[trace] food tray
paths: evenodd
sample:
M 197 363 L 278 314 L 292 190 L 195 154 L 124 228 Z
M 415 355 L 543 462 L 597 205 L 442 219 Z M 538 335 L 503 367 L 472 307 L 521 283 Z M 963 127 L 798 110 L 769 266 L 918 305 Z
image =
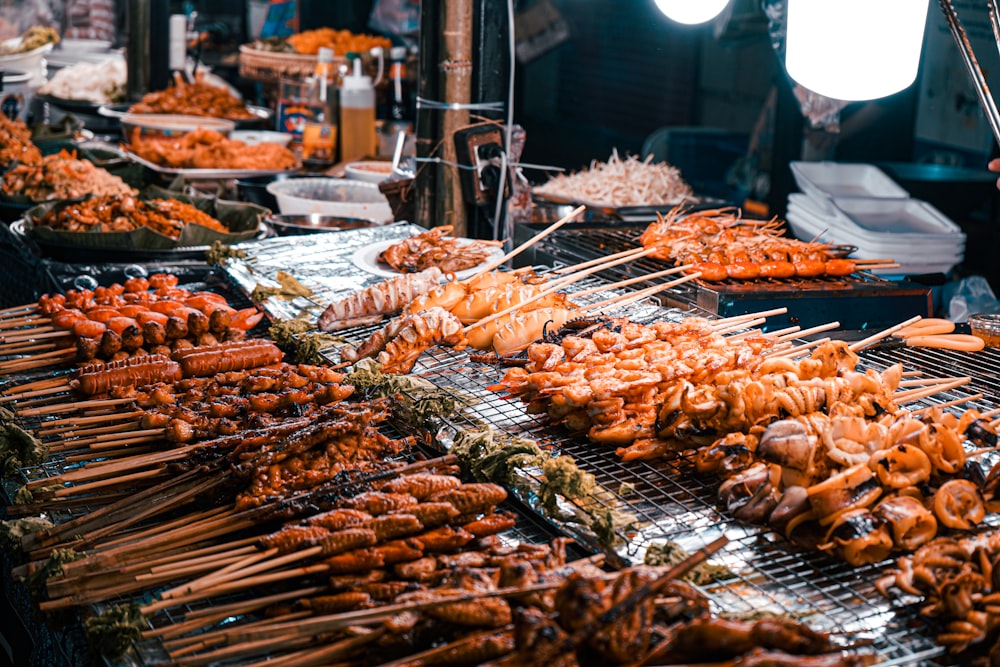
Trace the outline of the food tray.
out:
M 646 205 L 615 206 L 539 192 L 534 192 L 532 196 L 534 200 L 548 204 L 576 206 L 585 206 L 590 213 L 592 219 L 610 218 L 630 222 L 648 222 L 654 220 L 657 214 L 664 214 L 680 206 L 684 207 L 689 210 L 696 210 L 714 208 L 727 205 L 726 201 L 719 199 L 695 196 L 695 198 L 668 204 Z
M 138 164 L 161 176 L 178 177 L 193 181 L 198 180 L 224 180 L 245 178 L 255 176 L 261 176 L 272 175 L 293 170 L 275 169 L 254 170 L 244 169 L 189 169 L 164 167 L 144 159 L 129 151 L 124 151 L 129 159 Z
M 189 246 L 156 249 L 132 248 L 87 247 L 52 239 L 46 239 L 29 236 L 24 227 L 24 220 L 17 220 L 9 225 L 12 235 L 30 247 L 35 246 L 41 255 L 64 263 L 115 262 L 144 262 L 162 260 L 196 259 L 204 262 L 211 247 L 207 245 Z M 262 240 L 275 236 L 274 231 L 262 223 L 253 240 Z
M 252 105 L 244 106 L 254 117 L 249 119 L 226 119 L 236 123 L 236 129 L 258 129 L 262 127 L 271 127 L 274 113 L 271 108 Z M 105 117 L 121 119 L 127 115 L 132 103 L 108 104 L 99 105 L 96 110 L 97 114 Z
M 828 212 L 832 212 L 833 205 L 830 199 L 835 198 L 860 197 L 894 199 L 904 199 L 909 197 L 908 192 L 875 166 L 870 164 L 862 164 L 827 162 L 808 162 L 794 161 L 789 164 L 796 182 L 801 190 L 812 197 L 818 205 Z

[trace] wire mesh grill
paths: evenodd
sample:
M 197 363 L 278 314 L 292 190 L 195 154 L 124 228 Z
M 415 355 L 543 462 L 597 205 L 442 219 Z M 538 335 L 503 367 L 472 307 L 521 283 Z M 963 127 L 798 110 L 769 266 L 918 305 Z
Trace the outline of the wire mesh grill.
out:
M 522 404 L 488 388 L 503 376 L 500 368 L 471 362 L 466 353 L 436 347 L 422 355 L 412 372 L 439 387 L 454 390 L 472 401 L 457 426 L 485 423 L 511 435 L 532 438 L 555 455 L 568 454 L 610 494 L 608 506 L 629 511 L 638 518 L 638 531 L 625 535 L 615 554 L 625 563 L 641 563 L 648 546 L 670 540 L 689 550 L 696 550 L 724 532 L 731 542 L 712 561 L 727 566 L 734 576 L 705 589 L 721 613 L 744 614 L 767 610 L 800 618 L 821 629 L 866 637 L 887 664 L 937 664 L 934 660 L 944 652 L 932 641 L 933 632 L 912 608 L 887 601 L 873 587 L 884 566 L 853 567 L 818 552 L 797 548 L 766 528 L 738 523 L 718 508 L 716 480 L 695 474 L 690 452 L 654 461 L 621 462 L 614 452 L 548 424 L 544 416 L 528 414 Z M 629 308 L 629 317 L 637 321 L 676 320 L 699 312 L 694 308 L 664 308 L 647 301 L 641 308 Z M 652 260 L 641 260 L 604 278 L 622 278 L 663 267 Z M 356 345 L 378 327 L 365 327 L 338 332 L 347 344 Z M 592 258 L 593 254 L 565 252 L 561 241 L 551 241 L 559 247 L 563 265 Z M 607 255 L 611 240 L 618 244 L 629 232 L 609 230 L 608 237 L 593 250 Z M 888 359 L 874 355 L 865 362 L 880 368 L 895 362 L 898 352 L 888 352 Z M 557 519 L 547 519 L 572 536 L 580 537 L 579 527 Z M 290 266 L 275 256 L 268 268 Z M 592 278 L 576 287 L 582 289 L 601 282 Z M 315 299 L 322 305 L 330 292 Z M 323 270 L 309 266 L 307 274 Z M 592 232 L 579 234 L 593 241 Z M 523 500 L 538 509 L 530 497 Z M 262 271 L 259 260 L 253 270 Z

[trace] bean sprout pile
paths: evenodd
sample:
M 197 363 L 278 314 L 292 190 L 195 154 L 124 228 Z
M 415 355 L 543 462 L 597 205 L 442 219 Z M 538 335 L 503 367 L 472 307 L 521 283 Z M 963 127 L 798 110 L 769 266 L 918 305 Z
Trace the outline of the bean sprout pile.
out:
M 593 161 L 590 168 L 572 174 L 555 176 L 546 183 L 535 188 L 535 193 L 551 195 L 577 201 L 617 207 L 644 205 L 671 205 L 697 200 L 691 188 L 682 178 L 679 169 L 666 163 L 652 163 L 652 155 L 643 160 L 635 156 L 629 156 L 622 160 L 615 149 L 607 162 Z

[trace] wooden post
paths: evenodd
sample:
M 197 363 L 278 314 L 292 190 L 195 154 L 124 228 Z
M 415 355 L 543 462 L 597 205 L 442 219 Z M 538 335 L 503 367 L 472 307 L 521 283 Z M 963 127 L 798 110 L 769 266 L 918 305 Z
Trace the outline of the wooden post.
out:
M 421 45 L 419 81 L 419 94 L 422 99 L 452 104 L 468 104 L 471 100 L 473 60 L 473 0 L 434 0 L 423 3 L 421 13 Z M 453 165 L 420 163 L 418 167 L 416 183 L 417 197 L 417 222 L 422 226 L 453 225 L 455 236 L 467 235 L 467 213 L 462 195 L 459 173 Z M 457 159 L 452 136 L 456 130 L 469 124 L 468 110 L 422 108 L 417 114 L 417 156 L 425 157 L 438 156 L 453 164 Z
M 443 4 L 441 60 L 438 65 L 445 102 L 467 104 L 471 101 L 473 60 L 473 0 L 445 0 Z M 466 236 L 468 232 L 467 218 L 458 169 L 443 163 L 439 168 L 438 200 L 437 204 L 439 224 L 454 225 L 454 236 Z M 455 131 L 469 124 L 469 111 L 450 109 L 442 112 L 441 136 L 443 140 L 440 153 L 446 161 L 456 163 L 457 159 L 453 136 Z

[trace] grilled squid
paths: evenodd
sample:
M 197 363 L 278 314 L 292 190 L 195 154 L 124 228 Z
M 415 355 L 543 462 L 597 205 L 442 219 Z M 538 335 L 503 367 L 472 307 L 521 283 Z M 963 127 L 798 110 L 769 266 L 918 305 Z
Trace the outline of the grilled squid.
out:
M 465 298 L 468 292 L 466 286 L 462 283 L 451 280 L 414 299 L 405 310 L 409 313 L 416 313 L 434 307 L 439 307 L 450 311 Z
M 502 355 L 508 355 L 524 348 L 534 341 L 542 337 L 546 330 L 555 330 L 577 315 L 574 310 L 561 307 L 532 310 L 524 313 L 515 312 L 510 319 L 500 318 L 496 333 L 493 338 L 492 346 L 496 353 Z
M 836 550 L 848 564 L 857 566 L 880 562 L 889 556 L 893 547 L 893 541 L 885 525 L 866 508 L 848 510 L 838 515 L 827 534 L 827 543 L 819 547 L 824 550 Z
M 810 433 L 806 425 L 799 420 L 791 419 L 785 419 L 770 424 L 764 432 L 757 447 L 757 455 L 763 460 L 796 470 L 806 472 L 812 463 L 818 439 L 815 435 Z
M 932 471 L 931 461 L 925 453 L 916 445 L 901 443 L 887 449 L 878 451 L 871 457 L 869 465 L 873 468 L 879 480 L 883 485 L 892 489 L 900 489 L 917 485 L 926 481 L 930 478 Z
M 826 524 L 834 520 L 835 516 L 845 510 L 863 508 L 872 504 L 881 494 L 882 490 L 870 469 L 863 463 L 835 474 L 827 479 L 812 486 L 807 489 L 810 504 L 821 524 Z
M 378 315 L 384 315 L 398 312 L 419 296 L 429 292 L 437 286 L 444 274 L 436 266 L 417 273 L 398 276 L 369 286 L 328 305 L 318 319 L 318 327 L 324 331 L 332 331 L 344 328 L 345 322 Z
M 894 496 L 883 500 L 873 509 L 872 514 L 885 523 L 891 533 L 894 545 L 898 550 L 912 551 L 933 539 L 937 532 L 937 521 L 934 515 L 915 498 L 907 496 Z
M 405 316 L 404 322 L 396 335 L 377 356 L 377 360 L 381 365 L 384 373 L 409 373 L 417 359 L 424 351 L 436 345 L 445 345 L 460 350 L 466 348 L 467 340 L 463 332 L 463 325 L 449 312 L 440 308 L 433 308 L 419 313 Z
M 954 479 L 945 483 L 934 493 L 933 502 L 934 513 L 940 523 L 950 528 L 964 530 L 968 530 L 982 521 L 985 516 L 985 507 L 983 499 L 977 487 L 971 481 L 959 479 Z

